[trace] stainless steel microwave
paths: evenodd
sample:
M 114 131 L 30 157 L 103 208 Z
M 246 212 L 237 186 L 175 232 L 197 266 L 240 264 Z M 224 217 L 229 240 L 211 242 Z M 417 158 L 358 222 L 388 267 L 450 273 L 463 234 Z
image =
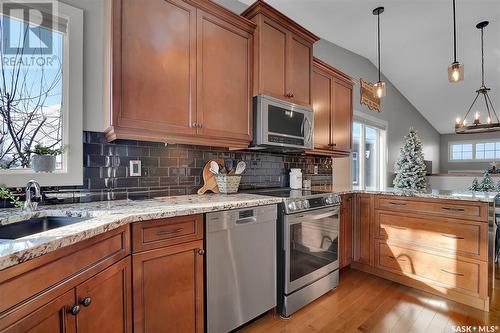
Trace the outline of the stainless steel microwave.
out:
M 254 120 L 254 134 L 252 147 L 257 148 L 263 148 L 285 150 L 308 150 L 313 149 L 313 130 L 314 126 L 312 109 L 268 96 L 264 95 L 258 95 L 253 98 Z

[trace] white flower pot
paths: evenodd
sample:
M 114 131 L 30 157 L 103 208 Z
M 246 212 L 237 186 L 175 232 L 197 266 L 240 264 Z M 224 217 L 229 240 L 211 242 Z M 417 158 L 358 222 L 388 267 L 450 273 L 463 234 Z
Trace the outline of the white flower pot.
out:
M 31 158 L 31 168 L 36 172 L 48 172 L 50 173 L 54 171 L 56 167 L 56 156 L 48 155 L 32 155 Z

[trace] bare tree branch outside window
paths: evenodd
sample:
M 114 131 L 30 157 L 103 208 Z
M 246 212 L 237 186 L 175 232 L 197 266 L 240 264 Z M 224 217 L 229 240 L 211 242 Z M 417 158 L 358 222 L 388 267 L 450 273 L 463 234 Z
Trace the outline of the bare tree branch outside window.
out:
M 7 45 L 0 44 L 0 163 L 1 169 L 29 168 L 30 159 L 28 151 L 38 144 L 55 149 L 61 148 L 63 144 L 62 139 L 63 116 L 62 111 L 62 64 L 63 34 L 40 26 L 34 27 L 29 23 L 9 17 L 0 14 L 0 40 L 4 41 L 3 34 L 7 32 L 4 25 L 9 24 L 9 41 L 19 50 L 14 54 L 6 54 Z M 49 56 L 42 54 L 42 38 L 37 39 L 35 35 L 42 36 L 46 34 L 52 34 L 53 42 L 53 54 Z M 33 40 L 38 40 L 41 45 L 33 47 Z M 57 168 L 61 168 L 61 163 L 59 159 Z

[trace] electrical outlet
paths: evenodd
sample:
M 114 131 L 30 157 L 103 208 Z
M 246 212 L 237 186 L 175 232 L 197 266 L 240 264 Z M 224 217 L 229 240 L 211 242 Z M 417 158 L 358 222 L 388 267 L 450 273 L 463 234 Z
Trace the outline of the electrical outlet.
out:
M 318 166 L 316 165 L 314 165 L 314 171 L 313 172 L 316 176 L 318 174 L 319 170 Z
M 130 160 L 129 171 L 129 176 L 135 177 L 137 176 L 141 176 L 141 160 Z

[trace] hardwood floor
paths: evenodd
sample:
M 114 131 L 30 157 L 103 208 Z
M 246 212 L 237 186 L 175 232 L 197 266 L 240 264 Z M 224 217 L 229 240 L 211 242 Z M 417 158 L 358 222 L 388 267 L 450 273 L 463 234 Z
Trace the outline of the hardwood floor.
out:
M 390 332 L 398 333 L 409 332 L 454 332 L 453 327 L 457 325 L 464 326 L 495 326 L 492 330 L 482 332 L 500 332 L 500 319 L 500 289 L 496 289 L 495 301 L 490 312 L 485 312 L 411 288 L 378 277 L 355 270 L 350 269 L 341 272 L 339 288 L 325 295 L 296 313 L 288 320 L 283 320 L 273 313 L 269 313 L 238 331 L 247 333 L 254 332 Z

